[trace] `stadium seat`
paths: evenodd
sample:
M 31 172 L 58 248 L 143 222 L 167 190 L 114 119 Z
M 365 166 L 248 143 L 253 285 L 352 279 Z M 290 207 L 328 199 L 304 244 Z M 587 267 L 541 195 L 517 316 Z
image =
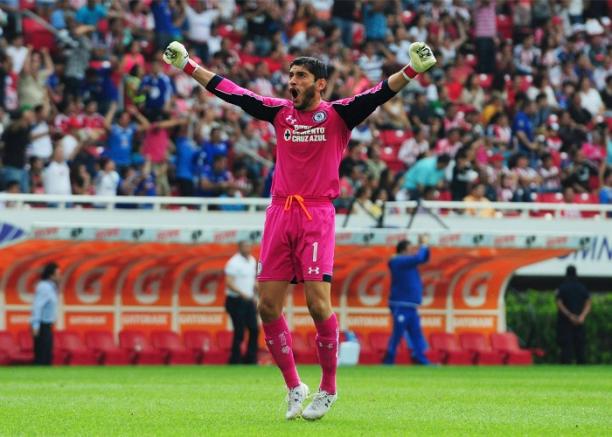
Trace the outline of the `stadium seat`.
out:
M 460 344 L 463 350 L 467 351 L 472 354 L 473 364 L 482 365 L 502 365 L 504 356 L 500 353 L 491 349 L 490 345 L 485 335 L 480 333 L 463 333 L 459 335 Z
M 152 347 L 144 333 L 140 331 L 132 330 L 124 330 L 119 333 L 119 339 L 120 347 L 131 353 L 136 364 L 145 365 L 155 365 L 164 364 L 164 354 Z
M 512 39 L 513 27 L 513 20 L 511 15 L 498 14 L 496 17 L 496 23 L 498 31 L 498 35 L 503 39 Z
M 437 351 L 441 354 L 442 362 L 443 364 L 454 365 L 467 365 L 472 364 L 472 354 L 462 349 L 457 339 L 453 334 L 447 333 L 432 333 L 430 336 L 430 345 L 433 350 Z
M 316 346 L 314 342 L 314 333 L 308 333 L 311 334 L 308 338 L 297 332 L 292 332 L 292 346 L 295 359 L 296 362 L 300 364 L 319 364 Z M 310 345 L 308 339 L 312 338 L 313 341 Z
M 481 87 L 486 90 L 488 90 L 492 85 L 493 79 L 493 75 L 491 74 L 480 74 L 478 77 L 478 82 Z
M 204 364 L 227 364 L 230 356 L 233 339 L 233 331 L 219 331 L 216 336 L 217 340 L 213 347 L 204 357 Z M 266 347 L 259 347 L 257 352 L 258 356 L 258 363 L 263 364 L 270 364 L 274 361 Z M 246 353 L 248 344 L 248 330 L 245 334 L 241 348 L 241 354 L 244 355 Z
M 579 204 L 599 204 L 599 199 L 596 194 L 588 193 L 580 193 L 575 195 L 574 199 L 574 203 Z M 599 215 L 600 213 L 596 211 L 581 211 L 581 216 L 589 218 Z
M 380 139 L 384 147 L 390 147 L 396 150 L 400 147 L 403 142 L 408 139 L 412 136 L 411 132 L 406 130 L 392 129 L 386 130 L 380 130 Z
M 33 354 L 31 353 L 23 352 L 19 347 L 18 343 L 10 332 L 6 331 L 0 331 L 0 365 L 15 364 L 31 364 L 33 360 Z
M 90 331 L 85 333 L 85 342 L 88 348 L 96 353 L 99 363 L 106 365 L 127 365 L 133 363 L 133 358 L 127 350 L 119 348 L 115 343 L 112 332 Z
M 212 343 L 213 343 L 212 337 L 210 333 L 205 331 L 188 331 L 183 333 L 183 341 L 186 348 L 192 352 L 195 362 L 199 364 L 203 363 L 206 356 L 213 347 Z
M 195 364 L 196 362 L 192 352 L 183 345 L 179 336 L 177 333 L 170 331 L 155 331 L 151 333 L 151 340 L 153 347 L 161 351 L 165 354 L 165 358 L 166 364 Z
M 34 344 L 32 334 L 30 330 L 22 330 L 18 332 L 17 339 L 19 347 L 22 352 L 29 353 L 33 356 Z M 58 341 L 54 340 L 53 351 L 52 365 L 64 365 L 67 363 L 65 361 L 67 357 L 59 348 Z
M 528 365 L 533 363 L 532 354 L 529 350 L 521 349 L 519 345 L 517 336 L 513 333 L 510 332 L 506 333 L 492 333 L 490 337 L 492 349 L 499 352 L 503 355 L 505 364 L 518 365 Z
M 69 365 L 95 365 L 100 364 L 97 354 L 88 349 L 78 333 L 70 331 L 59 331 L 55 333 L 55 342 L 57 342 L 59 352 L 64 355 L 64 359 L 62 361 Z
M 378 363 L 382 363 L 385 354 L 387 350 L 390 334 L 389 332 L 371 332 L 368 337 L 371 348 L 374 352 L 376 354 Z M 402 341 L 398 347 L 395 362 L 397 364 L 410 364 L 411 362 L 410 356 L 411 354 L 405 343 Z
M 539 203 L 563 203 L 563 195 L 559 192 L 554 192 L 550 193 L 535 193 L 535 196 L 533 200 Z M 530 216 L 535 217 L 555 216 L 555 210 L 539 209 L 541 210 L 534 210 L 530 211 Z
M 27 330 L 20 330 L 17 335 L 18 346 L 22 352 L 31 353 L 33 354 L 33 339 L 31 331 Z
M 224 364 L 228 363 L 231 354 L 231 350 L 233 338 L 233 331 L 218 331 L 216 337 L 216 350 L 219 355 L 218 355 L 216 364 Z M 244 352 L 244 342 L 241 347 L 241 352 Z
M 356 334 L 358 340 L 360 345 L 359 364 L 380 364 L 381 360 L 378 354 L 372 347 L 369 341 L 368 342 L 368 337 L 364 335 L 362 336 Z

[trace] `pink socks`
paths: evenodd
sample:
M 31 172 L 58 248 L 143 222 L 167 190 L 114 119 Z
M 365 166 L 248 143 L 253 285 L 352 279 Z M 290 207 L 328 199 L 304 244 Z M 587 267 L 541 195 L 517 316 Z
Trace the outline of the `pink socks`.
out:
M 292 348 L 292 339 L 285 318 L 283 316 L 272 322 L 263 324 L 266 344 L 276 363 L 283 375 L 286 384 L 289 389 L 299 386 L 300 381 L 295 364 Z M 330 394 L 336 394 L 336 375 L 338 348 L 338 324 L 336 315 L 332 314 L 329 319 L 321 322 L 315 322 L 317 333 L 316 342 L 319 360 L 322 370 L 322 376 L 320 388 Z
M 317 330 L 316 342 L 320 364 L 322 369 L 322 376 L 320 388 L 330 394 L 336 394 L 336 373 L 339 337 L 337 317 L 333 312 L 329 319 L 321 322 L 314 322 Z
M 287 386 L 290 389 L 297 387 L 300 383 L 300 379 L 297 372 L 292 349 L 292 338 L 283 315 L 275 321 L 268 323 L 263 323 L 263 328 L 265 335 L 265 342 L 277 365 L 281 371 Z

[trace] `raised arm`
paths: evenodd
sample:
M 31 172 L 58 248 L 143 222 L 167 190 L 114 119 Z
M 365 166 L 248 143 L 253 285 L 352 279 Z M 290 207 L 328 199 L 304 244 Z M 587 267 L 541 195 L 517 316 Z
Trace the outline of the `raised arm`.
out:
M 134 106 L 131 106 L 127 108 L 128 112 L 135 117 L 138 123 L 138 130 L 146 130 L 150 128 L 151 124 L 147 118 Z
M 389 77 L 388 82 L 389 86 L 393 92 L 398 92 L 420 73 L 423 73 L 427 71 L 435 65 L 437 61 L 430 47 L 422 42 L 415 42 L 410 45 L 409 49 L 410 63 L 400 70 Z
M 110 130 L 111 130 L 112 126 L 112 122 L 116 112 L 117 108 L 117 103 L 113 101 L 109 106 L 109 108 L 105 116 L 104 121 L 104 125 L 105 129 Z
M 258 119 L 272 122 L 279 111 L 287 102 L 286 100 L 269 97 L 264 97 L 243 88 L 229 80 L 213 73 L 189 58 L 188 52 L 181 43 L 174 41 L 165 50 L 163 56 L 163 60 L 193 77 L 196 81 L 218 97 L 227 102 L 241 107 L 245 112 Z
M 415 255 L 399 255 L 394 258 L 393 261 L 395 263 L 399 266 L 404 268 L 413 267 L 428 261 L 430 255 L 428 246 L 421 245 Z
M 350 130 L 358 125 L 374 111 L 379 106 L 385 103 L 390 99 L 420 73 L 427 71 L 437 62 L 431 49 L 424 43 L 417 42 L 410 45 L 409 51 L 411 62 L 406 66 L 376 86 L 356 96 L 344 99 L 334 102 L 333 107 L 345 122 Z

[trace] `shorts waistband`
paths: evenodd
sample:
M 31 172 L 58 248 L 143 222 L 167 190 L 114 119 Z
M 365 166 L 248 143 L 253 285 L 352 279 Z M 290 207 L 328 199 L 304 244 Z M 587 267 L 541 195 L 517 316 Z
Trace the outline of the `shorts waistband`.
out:
M 302 198 L 306 206 L 330 205 L 332 203 L 330 198 L 323 196 L 303 196 Z M 278 205 L 283 206 L 286 204 L 287 200 L 290 196 L 283 196 L 273 195 L 271 205 Z

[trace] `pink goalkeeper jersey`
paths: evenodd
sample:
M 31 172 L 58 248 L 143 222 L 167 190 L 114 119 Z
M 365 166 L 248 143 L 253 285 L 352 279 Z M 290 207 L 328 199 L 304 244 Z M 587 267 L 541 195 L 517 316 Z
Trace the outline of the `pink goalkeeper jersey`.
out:
M 288 196 L 297 194 L 306 197 L 326 197 L 332 199 L 339 195 L 339 166 L 352 129 L 359 124 L 379 106 L 394 96 L 386 81 L 356 96 L 332 102 L 322 101 L 314 111 L 301 111 L 296 109 L 290 100 L 260 96 L 239 86 L 227 79 L 215 75 L 206 88 L 220 98 L 228 102 L 239 106 L 255 118 L 268 121 L 274 125 L 277 140 L 276 163 L 272 186 L 272 194 L 276 196 Z

